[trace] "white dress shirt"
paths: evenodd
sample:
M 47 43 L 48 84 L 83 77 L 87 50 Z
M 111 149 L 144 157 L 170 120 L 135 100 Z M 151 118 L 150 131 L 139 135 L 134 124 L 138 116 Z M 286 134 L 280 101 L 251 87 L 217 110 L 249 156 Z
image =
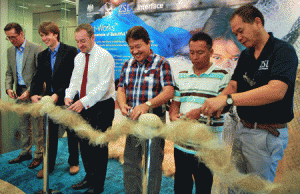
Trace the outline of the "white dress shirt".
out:
M 89 59 L 87 81 L 86 92 L 86 96 L 80 99 L 80 100 L 85 108 L 86 109 L 96 104 L 97 102 L 106 100 L 114 97 L 115 92 L 114 73 L 115 62 L 111 54 L 106 50 L 102 48 L 95 43 L 91 51 L 87 54 L 90 54 Z M 82 80 L 85 66 L 85 62 L 86 58 L 84 53 L 80 52 L 75 58 L 74 68 L 69 86 L 66 90 L 65 98 L 74 99 L 75 94 L 80 94 Z

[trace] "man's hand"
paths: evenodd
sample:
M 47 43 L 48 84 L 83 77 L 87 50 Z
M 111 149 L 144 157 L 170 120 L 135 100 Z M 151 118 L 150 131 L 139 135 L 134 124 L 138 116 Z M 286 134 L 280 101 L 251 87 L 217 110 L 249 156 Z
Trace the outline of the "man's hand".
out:
M 69 98 L 65 98 L 64 103 L 65 101 L 65 104 L 67 107 L 70 106 L 71 103 L 73 103 L 73 100 Z
M 216 115 L 216 117 L 220 117 L 221 114 L 224 108 L 227 104 L 226 102 L 227 96 L 225 95 L 221 95 L 213 98 L 210 98 L 206 99 L 204 103 L 200 109 L 203 115 L 212 117 L 210 116 Z
M 130 118 L 133 120 L 135 120 L 141 115 L 148 112 L 150 107 L 144 103 L 144 104 L 139 105 L 135 107 L 134 108 L 132 112 L 130 114 Z
M 17 97 L 17 95 L 13 90 L 9 89 L 6 91 L 9 97 L 13 99 L 16 99 Z
M 183 114 L 184 113 L 179 113 L 181 114 L 173 114 L 171 115 L 170 113 L 170 121 L 175 121 L 180 118 Z
M 21 101 L 29 99 L 29 91 L 25 91 L 19 98 L 19 100 L 23 100 Z
M 57 103 L 58 99 L 58 95 L 54 93 L 51 97 L 53 99 L 54 103 Z
M 120 107 L 121 112 L 123 116 L 127 116 L 128 115 L 131 108 L 131 107 L 126 104 L 121 104 L 123 105 L 119 105 Z
M 83 109 L 84 107 L 81 101 L 79 100 L 78 100 L 67 109 L 70 110 L 77 112 L 78 113 L 80 113 Z
M 35 95 L 31 97 L 32 102 L 35 103 L 39 102 L 39 100 L 43 97 L 36 95 Z
M 196 108 L 198 109 L 194 109 L 188 112 L 187 112 L 185 116 L 186 116 L 186 118 L 198 120 L 200 118 L 201 110 L 200 108 Z

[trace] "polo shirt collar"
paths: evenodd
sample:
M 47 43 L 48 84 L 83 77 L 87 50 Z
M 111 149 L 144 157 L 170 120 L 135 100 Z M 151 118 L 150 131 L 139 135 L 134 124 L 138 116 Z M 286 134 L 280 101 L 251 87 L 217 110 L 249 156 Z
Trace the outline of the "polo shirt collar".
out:
M 215 65 L 214 62 L 211 61 L 212 64 L 208 70 L 204 73 L 202 74 L 208 74 L 213 73 L 211 72 L 215 69 Z M 193 75 L 197 75 L 194 73 L 193 66 L 194 65 L 191 65 L 188 70 L 188 74 L 189 76 Z
M 272 32 L 267 33 L 270 35 L 268 40 L 265 46 L 264 47 L 263 51 L 267 51 L 266 50 L 268 51 L 271 46 L 272 48 L 273 44 L 274 37 Z
M 260 56 L 264 55 L 264 54 L 266 51 L 269 55 L 268 51 L 271 50 L 273 50 L 268 48 L 273 47 L 273 43 L 274 37 L 272 32 L 268 32 L 269 36 L 270 35 L 268 40 L 265 45 L 259 57 L 260 59 Z M 249 50 L 249 54 L 254 57 L 255 48 L 250 48 Z

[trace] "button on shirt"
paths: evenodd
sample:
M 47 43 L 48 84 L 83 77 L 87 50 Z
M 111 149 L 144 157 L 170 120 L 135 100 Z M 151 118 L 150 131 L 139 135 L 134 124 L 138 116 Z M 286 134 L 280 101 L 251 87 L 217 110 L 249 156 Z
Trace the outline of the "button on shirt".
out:
M 106 50 L 102 48 L 95 43 L 91 51 L 87 54 L 90 54 L 88 66 L 87 82 L 86 89 L 86 96 L 80 99 L 80 100 L 85 108 L 86 109 L 96 104 L 97 102 L 106 100 L 113 97 L 115 93 L 114 72 L 115 63 L 113 58 L 111 54 Z M 74 99 L 75 95 L 80 93 L 83 76 L 85 65 L 85 53 L 80 52 L 75 58 L 75 64 L 70 83 L 69 87 L 66 90 L 66 94 L 65 98 Z
M 20 47 L 21 48 L 17 48 L 16 46 L 16 62 L 17 74 L 18 84 L 21 85 L 25 85 L 25 83 L 22 76 L 23 62 L 23 58 L 24 50 L 26 42 L 26 38 L 24 42 Z
M 126 61 L 122 69 L 119 83 L 119 87 L 125 88 L 126 94 L 126 98 L 129 106 L 134 107 L 144 103 L 149 100 L 157 96 L 162 90 L 163 86 L 173 86 L 175 85 L 173 81 L 170 65 L 167 60 L 163 57 L 152 52 L 151 49 L 151 54 L 148 58 L 143 61 L 143 64 L 140 63 L 132 57 L 132 58 Z

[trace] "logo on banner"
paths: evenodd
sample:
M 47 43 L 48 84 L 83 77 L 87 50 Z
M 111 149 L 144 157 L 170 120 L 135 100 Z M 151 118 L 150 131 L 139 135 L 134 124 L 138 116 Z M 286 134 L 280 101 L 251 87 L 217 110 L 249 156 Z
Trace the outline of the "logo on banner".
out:
M 261 64 L 258 70 L 268 70 L 269 69 L 268 62 L 269 64 L 269 60 L 264 60 L 266 61 L 261 61 Z
M 129 5 L 126 3 L 124 3 L 118 6 L 120 7 L 119 10 L 120 15 L 121 14 L 125 14 L 129 13 Z
M 94 5 L 93 4 L 89 4 L 87 7 L 87 12 L 92 12 L 94 9 Z
M 160 4 L 150 3 L 152 4 L 139 5 L 137 6 L 137 10 L 140 11 L 146 11 L 150 10 L 151 12 L 151 10 L 162 9 L 164 8 L 164 4 Z

